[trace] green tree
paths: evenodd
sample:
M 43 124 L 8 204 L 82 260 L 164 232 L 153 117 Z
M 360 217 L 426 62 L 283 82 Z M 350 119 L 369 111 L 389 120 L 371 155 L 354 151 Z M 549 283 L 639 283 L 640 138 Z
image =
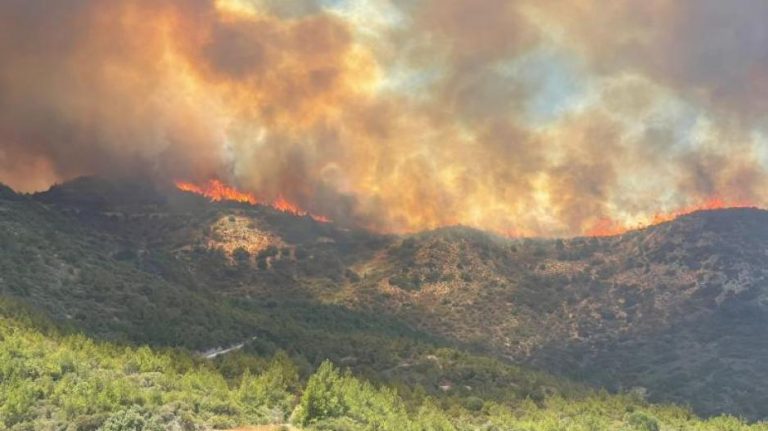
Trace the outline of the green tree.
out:
M 320 366 L 316 372 L 309 380 L 300 401 L 294 414 L 293 421 L 302 425 L 307 425 L 322 419 L 342 416 L 346 413 L 347 409 L 344 399 L 340 391 L 340 386 L 342 378 L 337 370 L 330 361 L 326 360 Z

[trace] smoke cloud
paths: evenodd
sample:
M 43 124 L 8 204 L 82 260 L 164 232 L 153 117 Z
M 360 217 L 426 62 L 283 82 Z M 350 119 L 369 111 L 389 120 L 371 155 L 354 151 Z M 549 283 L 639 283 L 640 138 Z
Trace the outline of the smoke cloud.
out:
M 7 0 L 0 6 L 0 181 L 24 191 L 38 190 L 79 175 L 150 176 L 160 181 L 221 179 L 271 202 L 282 196 L 307 210 L 344 223 L 390 232 L 404 232 L 460 224 L 516 235 L 574 235 L 630 227 L 652 221 L 654 216 L 717 201 L 764 206 L 768 200 L 768 145 L 763 124 L 768 94 L 768 28 L 763 23 L 768 7 L 762 0 L 621 0 L 617 1 L 405 0 L 137 0 L 48 2 L 40 0 Z

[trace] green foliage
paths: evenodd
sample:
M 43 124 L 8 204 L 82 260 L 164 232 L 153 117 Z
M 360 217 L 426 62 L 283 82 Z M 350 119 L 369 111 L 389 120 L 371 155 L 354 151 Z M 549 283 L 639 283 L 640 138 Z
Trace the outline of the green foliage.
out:
M 659 425 L 658 420 L 654 417 L 650 415 L 643 412 L 633 412 L 627 417 L 627 422 L 634 430 L 639 431 L 659 431 Z
M 340 373 L 329 361 L 325 361 L 310 378 L 292 418 L 295 423 L 306 426 L 311 425 L 319 429 L 368 429 L 397 431 L 410 428 L 414 424 L 407 411 L 402 400 L 394 390 L 386 388 L 377 388 L 369 383 L 360 381 L 348 373 Z
M 427 400 L 420 408 L 416 416 L 415 429 L 429 431 L 455 431 L 456 428 L 439 408 L 432 400 Z
M 81 335 L 66 335 L 50 329 L 38 329 L 35 318 L 9 317 L 0 300 L 0 419 L 2 426 L 10 430 L 67 429 L 117 431 L 155 431 L 168 429 L 231 428 L 251 424 L 284 424 L 290 411 L 292 423 L 311 430 L 449 431 L 494 430 L 549 431 L 553 430 L 584 431 L 613 430 L 658 431 L 667 429 L 701 431 L 768 431 L 767 424 L 749 425 L 733 417 L 719 417 L 703 422 L 684 409 L 650 405 L 635 395 L 613 396 L 582 389 L 555 394 L 541 388 L 535 402 L 527 395 L 546 382 L 540 375 L 447 349 L 437 349 L 424 364 L 416 365 L 418 375 L 429 375 L 441 369 L 437 378 L 459 380 L 465 373 L 485 381 L 529 382 L 530 388 L 510 388 L 506 391 L 472 392 L 466 388 L 428 394 L 422 387 L 391 379 L 388 384 L 375 384 L 348 371 L 342 372 L 329 361 L 325 361 L 304 381 L 300 373 L 307 365 L 300 366 L 284 352 L 278 351 L 268 360 L 241 355 L 212 363 L 178 351 L 160 351 L 145 347 L 134 348 L 93 341 Z M 434 370 L 426 364 L 439 364 Z
M 324 361 L 317 371 L 309 380 L 293 419 L 299 424 L 306 425 L 323 419 L 339 417 L 344 415 L 349 407 L 345 405 L 344 397 L 341 392 L 342 388 L 342 378 L 334 367 L 329 361 Z
M 4 392 L 0 409 L 0 414 L 6 426 L 10 426 L 29 419 L 32 415 L 32 408 L 38 396 L 38 388 L 31 381 L 19 378 L 13 379 L 4 385 Z
M 208 362 L 174 351 L 159 352 L 146 347 L 133 348 L 94 342 L 80 335 L 43 334 L 28 323 L 35 320 L 8 318 L 0 311 L 0 424 L 13 429 L 58 429 L 69 424 L 79 424 L 77 429 L 132 430 L 162 430 L 186 424 L 208 425 L 277 422 L 293 409 L 295 394 L 300 386 L 297 370 L 286 354 L 277 354 L 260 374 L 239 376 L 241 384 L 225 380 Z
M 482 410 L 484 405 L 484 401 L 480 398 L 476 396 L 471 396 L 464 400 L 465 409 L 466 407 L 468 410 L 476 412 Z
M 293 407 L 295 398 L 293 394 L 299 387 L 299 377 L 297 368 L 286 354 L 281 351 L 276 354 L 264 372 L 254 377 L 247 368 L 241 378 L 237 397 L 247 414 L 251 417 L 266 416 L 273 420 L 284 420 L 286 415 Z
M 165 429 L 155 420 L 146 418 L 139 407 L 133 406 L 127 409 L 117 411 L 109 417 L 99 429 L 99 431 L 162 431 Z

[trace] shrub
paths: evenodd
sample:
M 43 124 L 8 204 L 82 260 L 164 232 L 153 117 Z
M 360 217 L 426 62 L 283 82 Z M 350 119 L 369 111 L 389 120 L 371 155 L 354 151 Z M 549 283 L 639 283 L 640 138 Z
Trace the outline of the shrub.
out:
M 139 407 L 134 406 L 127 409 L 121 410 L 115 413 L 106 420 L 99 431 L 163 431 L 163 427 L 156 421 L 151 419 L 147 419 Z
M 657 419 L 654 417 L 646 413 L 638 411 L 630 414 L 627 419 L 628 424 L 636 431 L 659 431 L 660 427 Z

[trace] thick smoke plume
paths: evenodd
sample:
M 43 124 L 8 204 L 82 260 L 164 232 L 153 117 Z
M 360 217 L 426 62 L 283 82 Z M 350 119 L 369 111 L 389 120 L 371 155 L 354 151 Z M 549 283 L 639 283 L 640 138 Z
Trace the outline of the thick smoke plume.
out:
M 38 190 L 79 175 L 150 176 L 161 182 L 222 180 L 271 202 L 284 197 L 309 212 L 344 223 L 398 233 L 459 223 L 516 235 L 564 235 L 606 233 L 653 221 L 656 215 L 712 203 L 766 205 L 768 149 L 763 125 L 768 95 L 768 29 L 763 22 L 768 4 L 759 0 L 622 0 L 616 1 L 374 0 L 112 0 L 5 0 L 0 6 L 0 180 L 23 191 Z

